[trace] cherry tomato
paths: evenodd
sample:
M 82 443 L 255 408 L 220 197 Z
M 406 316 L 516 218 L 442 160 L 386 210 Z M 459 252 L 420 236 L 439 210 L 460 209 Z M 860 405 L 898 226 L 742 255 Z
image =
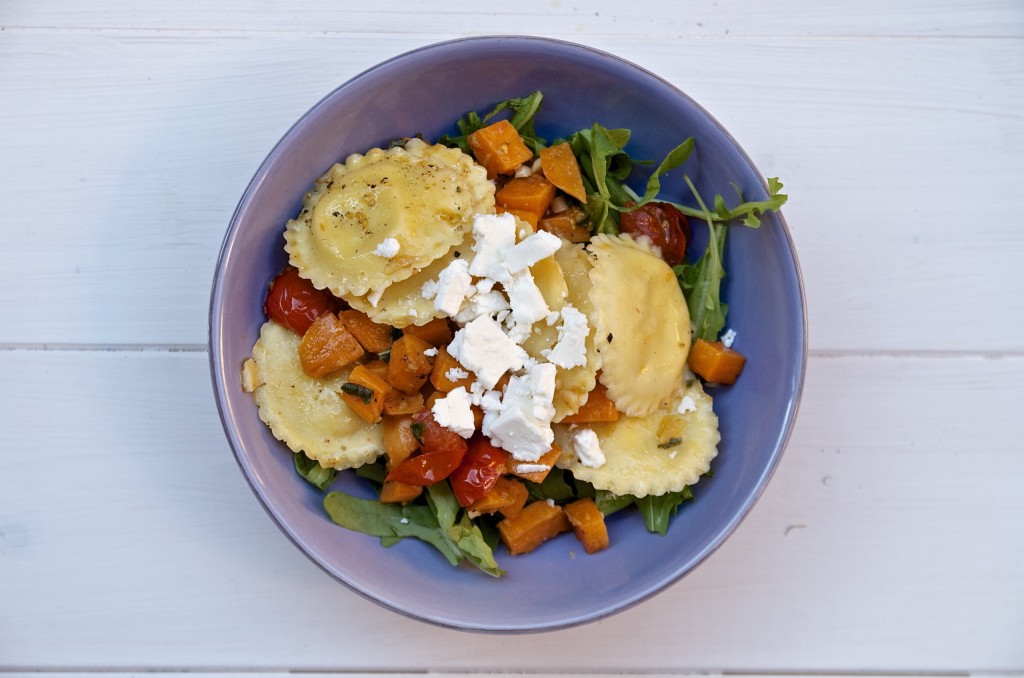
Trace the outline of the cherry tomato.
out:
M 419 437 L 422 442 L 420 454 L 410 457 L 393 468 L 388 475 L 387 479 L 418 486 L 428 486 L 443 480 L 459 467 L 467 451 L 467 443 L 457 434 L 437 424 L 429 410 L 425 409 L 413 416 L 414 425 L 421 423 L 424 427 Z
M 335 298 L 326 290 L 317 290 L 311 282 L 299 276 L 297 269 L 288 267 L 273 279 L 264 304 L 264 312 L 271 319 L 299 334 L 303 335 L 316 318 L 334 310 L 337 304 Z
M 664 260 L 671 266 L 677 265 L 683 261 L 690 234 L 690 228 L 686 217 L 673 205 L 666 203 L 648 203 L 633 211 L 620 213 L 620 231 L 635 235 L 647 235 L 660 249 Z
M 469 506 L 485 495 L 497 482 L 508 467 L 511 456 L 508 452 L 493 446 L 486 437 L 480 436 L 472 439 L 469 444 L 468 450 L 460 465 L 449 478 L 452 489 L 461 506 Z

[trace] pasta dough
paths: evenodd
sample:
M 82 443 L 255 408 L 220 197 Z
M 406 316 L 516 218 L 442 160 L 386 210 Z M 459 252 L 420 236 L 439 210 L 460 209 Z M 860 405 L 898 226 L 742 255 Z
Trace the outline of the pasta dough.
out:
M 574 452 L 571 430 L 578 427 L 555 425 L 555 439 L 563 451 L 558 463 L 560 467 L 570 469 L 576 478 L 592 483 L 596 489 L 607 490 L 619 495 L 630 494 L 638 497 L 680 491 L 686 486 L 695 484 L 710 468 L 711 461 L 716 455 L 720 436 L 717 417 L 712 408 L 712 398 L 704 392 L 699 382 L 694 379 L 670 405 L 687 396 L 693 400 L 696 410 L 680 415 L 673 406 L 642 417 L 623 417 L 618 422 L 587 424 L 597 435 L 607 463 L 595 469 L 579 463 Z M 677 445 L 664 449 L 658 447 L 666 417 L 682 419 L 682 432 Z
M 319 289 L 329 289 L 335 296 L 347 298 L 381 292 L 393 283 L 409 278 L 461 243 L 471 227 L 474 213 L 494 213 L 494 186 L 486 178 L 486 171 L 460 150 L 410 139 L 403 148 L 373 149 L 364 155 L 352 154 L 344 164 L 337 164 L 317 180 L 313 190 L 306 195 L 300 216 L 286 224 L 285 240 L 290 263 Z M 399 251 L 390 257 L 377 253 L 390 248 L 379 249 L 389 237 L 397 242 Z
M 566 416 L 576 413 L 586 402 L 591 391 L 595 388 L 597 381 L 597 373 L 601 366 L 601 356 L 594 348 L 594 329 L 591 321 L 591 328 L 585 343 L 586 349 L 586 364 L 568 369 L 559 369 L 556 374 L 556 389 L 554 397 L 555 414 L 554 421 L 559 422 Z M 593 316 L 594 309 L 590 299 L 590 279 L 591 261 L 582 247 L 564 240 L 561 248 L 555 253 L 554 258 L 561 268 L 567 287 L 567 302 L 589 318 Z
M 595 349 L 601 354 L 602 368 L 601 381 L 618 410 L 630 416 L 645 416 L 662 407 L 681 383 L 690 346 L 690 321 L 688 309 L 674 272 L 655 251 L 646 237 L 636 240 L 627 235 L 598 235 L 593 238 L 589 248 L 595 263 L 590 274 L 591 283 L 590 298 L 594 309 L 590 316 L 594 331 Z
M 375 460 L 383 452 L 383 427 L 379 424 L 369 424 L 357 416 L 337 395 L 350 372 L 346 369 L 327 378 L 315 379 L 304 374 L 298 355 L 299 335 L 272 321 L 268 321 L 262 326 L 260 336 L 252 349 L 252 357 L 256 365 L 260 384 L 253 393 L 260 417 L 269 427 L 276 438 L 282 441 L 294 452 L 302 452 L 325 467 L 344 469 L 358 466 Z

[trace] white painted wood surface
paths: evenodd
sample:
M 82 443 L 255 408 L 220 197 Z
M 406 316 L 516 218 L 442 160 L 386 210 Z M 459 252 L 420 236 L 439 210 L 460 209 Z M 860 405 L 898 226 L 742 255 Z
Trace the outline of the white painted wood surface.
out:
M 975 673 L 1024 671 L 1024 406 L 1024 231 L 1018 223 L 1024 191 L 1024 3 L 1007 2 L 519 2 L 513 10 L 461 0 L 431 10 L 425 3 L 271 2 L 0 2 L 0 480 L 0 672 L 200 672 L 241 675 L 323 670 L 340 675 L 501 672 L 547 674 L 812 673 Z M 625 613 L 578 629 L 523 637 L 478 636 L 442 630 L 396 616 L 348 592 L 300 555 L 266 518 L 231 457 L 213 407 L 204 345 L 209 282 L 221 238 L 239 195 L 266 152 L 302 112 L 338 84 L 384 58 L 437 40 L 491 32 L 548 34 L 613 51 L 661 74 L 698 99 L 733 132 L 765 173 L 781 175 L 792 197 L 785 210 L 801 257 L 808 294 L 812 351 L 804 400 L 792 443 L 765 496 L 739 530 L 708 562 L 666 592 Z

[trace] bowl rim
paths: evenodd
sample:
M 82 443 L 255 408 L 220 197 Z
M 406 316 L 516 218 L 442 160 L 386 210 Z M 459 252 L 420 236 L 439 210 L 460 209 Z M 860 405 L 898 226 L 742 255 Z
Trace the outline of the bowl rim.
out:
M 306 110 L 281 136 L 264 158 L 247 184 L 232 214 L 216 260 L 208 309 L 207 352 L 216 405 L 223 429 L 237 464 L 251 490 L 266 513 L 296 548 L 328 575 L 365 599 L 408 618 L 443 628 L 485 634 L 524 634 L 562 630 L 601 620 L 636 606 L 668 588 L 708 560 L 745 520 L 768 486 L 792 437 L 804 389 L 808 359 L 808 314 L 803 276 L 792 234 L 781 210 L 775 213 L 788 253 L 792 259 L 795 286 L 798 293 L 801 354 L 796 364 L 793 394 L 788 405 L 786 418 L 771 457 L 758 476 L 757 484 L 718 532 L 714 540 L 691 559 L 691 564 L 654 583 L 644 590 L 617 603 L 571 619 L 554 619 L 549 622 L 502 626 L 448 622 L 416 613 L 385 601 L 348 581 L 307 549 L 285 525 L 256 486 L 243 461 L 243 444 L 229 417 L 227 388 L 221 347 L 224 337 L 219 333 L 218 310 L 223 303 L 225 262 L 238 233 L 240 213 L 266 177 L 268 169 L 283 151 L 285 143 L 310 115 L 347 86 L 397 61 L 408 59 L 425 52 L 450 49 L 468 43 L 495 44 L 504 42 L 525 46 L 535 44 L 588 53 L 600 59 L 616 61 L 653 79 L 685 101 L 717 128 L 754 172 L 762 187 L 768 191 L 767 180 L 745 150 L 725 127 L 703 106 L 671 82 L 644 67 L 615 54 L 586 45 L 558 38 L 516 34 L 494 34 L 458 38 L 426 44 L 393 56 L 362 71 L 335 87 Z

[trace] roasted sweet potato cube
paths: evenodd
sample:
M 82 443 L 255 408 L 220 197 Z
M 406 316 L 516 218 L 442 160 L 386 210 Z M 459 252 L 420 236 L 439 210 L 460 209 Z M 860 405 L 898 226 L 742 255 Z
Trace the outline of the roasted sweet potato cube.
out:
M 341 398 L 357 415 L 369 422 L 377 422 L 381 417 L 385 399 L 392 386 L 364 365 L 357 365 L 350 373 L 347 380 L 341 387 Z
M 380 353 L 386 351 L 392 343 L 390 326 L 373 322 L 366 314 L 354 309 L 339 312 L 338 316 L 346 327 L 356 338 L 366 351 L 373 353 Z
M 573 424 L 607 422 L 618 421 L 620 414 L 608 397 L 606 387 L 599 382 L 590 393 L 586 402 L 576 413 L 563 418 L 561 423 Z
M 450 324 L 446 318 L 436 318 L 421 326 L 412 325 L 408 326 L 403 329 L 403 335 L 417 337 L 422 340 L 435 347 L 448 344 L 453 339 L 453 333 Z
M 552 448 L 535 462 L 517 462 L 513 461 L 513 467 L 508 472 L 535 483 L 542 483 L 550 472 L 558 458 L 561 454 L 561 450 L 557 443 L 553 443 Z M 530 467 L 535 465 L 540 466 L 545 466 L 547 470 L 529 471 L 519 472 L 518 469 L 522 466 Z
M 454 358 L 447 351 L 443 346 L 436 356 L 430 378 L 431 384 L 438 390 L 446 393 L 459 387 L 464 387 L 468 390 L 473 381 L 471 374 Z M 456 377 L 456 372 L 461 372 L 467 375 L 463 377 Z
M 709 342 L 702 339 L 697 339 L 692 346 L 688 359 L 689 368 L 708 382 L 723 384 L 734 384 L 745 363 L 745 356 L 727 347 L 721 342 Z
M 384 400 L 384 414 L 397 416 L 400 415 L 411 415 L 423 409 L 424 405 L 424 396 L 420 393 L 408 394 L 393 387 Z
M 561 212 L 543 217 L 537 224 L 538 229 L 547 231 L 562 238 L 576 243 L 587 242 L 590 238 L 590 232 L 585 223 L 586 215 L 581 210 L 573 208 Z
M 609 541 L 608 533 L 603 514 L 592 498 L 583 498 L 566 505 L 565 510 L 566 515 L 578 539 L 583 545 L 587 553 L 591 554 L 608 547 Z
M 506 518 L 497 524 L 500 535 L 510 554 L 516 555 L 532 551 L 543 542 L 571 529 L 571 526 L 563 509 L 559 506 L 550 504 L 545 501 L 536 501 L 527 505 L 513 517 Z
M 364 355 L 364 350 L 353 335 L 346 328 L 336 315 L 330 313 L 326 313 L 317 318 L 309 327 L 300 342 L 298 352 L 304 372 L 311 377 L 322 377 L 345 367 Z
M 365 366 L 386 381 L 388 374 L 388 363 L 382 360 L 376 359 L 365 363 Z
M 506 517 L 512 517 L 522 510 L 529 495 L 529 492 L 524 484 L 518 480 L 502 476 L 498 479 L 493 487 L 479 499 L 466 508 L 470 511 L 480 513 L 491 513 L 499 511 Z
M 418 497 L 422 493 L 423 488 L 419 486 L 410 485 L 397 481 L 389 480 L 385 480 L 382 486 L 380 494 L 380 501 L 383 503 L 406 503 Z
M 429 377 L 433 366 L 434 358 L 425 354 L 432 346 L 422 339 L 408 334 L 393 342 L 389 362 L 388 380 L 392 386 L 410 394 L 418 392 Z
M 507 120 L 501 120 L 467 135 L 467 142 L 476 160 L 487 169 L 490 179 L 496 175 L 511 173 L 522 164 L 533 159 L 533 152 L 526 146 L 515 127 Z
M 533 174 L 526 177 L 520 177 L 514 178 L 507 182 L 495 195 L 496 204 L 509 210 L 521 210 L 533 213 L 539 216 L 545 214 L 555 195 L 556 191 L 555 186 L 540 174 Z M 533 224 L 537 225 L 537 220 L 533 220 Z
M 532 211 L 521 209 L 510 208 L 498 205 L 495 212 L 499 214 L 508 213 L 512 214 L 519 219 L 527 223 L 536 230 L 542 215 Z
M 388 466 L 390 468 L 402 462 L 420 447 L 420 443 L 416 440 L 411 428 L 413 421 L 412 416 L 386 416 L 383 420 L 383 444 Z
M 583 184 L 581 170 L 569 143 L 565 142 L 557 145 L 542 149 L 539 152 L 541 167 L 545 177 L 561 190 L 584 203 L 587 203 L 587 195 Z

